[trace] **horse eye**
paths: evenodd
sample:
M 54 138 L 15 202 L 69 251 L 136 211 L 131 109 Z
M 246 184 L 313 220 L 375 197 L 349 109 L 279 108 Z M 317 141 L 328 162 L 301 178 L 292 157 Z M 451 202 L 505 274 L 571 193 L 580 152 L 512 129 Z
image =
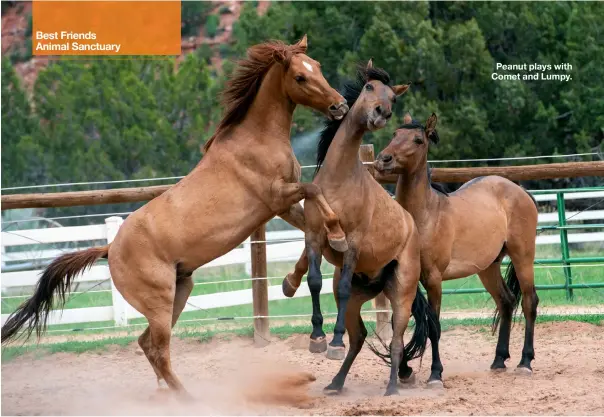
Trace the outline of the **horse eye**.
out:
M 418 144 L 416 145 L 421 145 L 423 144 L 423 140 L 420 138 L 415 138 L 414 141 L 414 143 Z
M 301 83 L 306 81 L 306 78 L 304 76 L 300 75 L 299 75 L 295 77 L 296 82 Z
M 373 86 L 370 84 L 366 84 L 366 87 L 365 85 L 366 90 L 371 91 L 373 91 Z

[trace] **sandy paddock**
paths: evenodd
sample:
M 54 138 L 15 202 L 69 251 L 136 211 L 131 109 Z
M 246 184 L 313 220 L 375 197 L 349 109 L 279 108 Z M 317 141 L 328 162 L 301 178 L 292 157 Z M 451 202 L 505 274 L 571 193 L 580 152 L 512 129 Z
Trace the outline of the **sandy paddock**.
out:
M 443 332 L 441 354 L 444 366 L 444 390 L 427 389 L 425 385 L 430 365 L 430 353 L 425 356 L 416 386 L 402 388 L 398 397 L 383 397 L 389 370 L 365 347 L 353 366 L 344 391 L 340 396 L 325 396 L 322 392 L 341 364 L 307 352 L 307 336 L 298 336 L 283 340 L 276 339 L 266 348 L 254 348 L 250 339 L 234 338 L 203 343 L 175 338 L 172 347 L 173 366 L 195 399 L 185 405 L 170 396 L 156 394 L 154 375 L 145 357 L 137 355 L 135 343 L 126 348 L 113 347 L 103 352 L 91 352 L 78 355 L 63 353 L 37 358 L 33 355 L 26 355 L 2 365 L 2 414 L 59 414 L 138 414 L 153 415 L 176 414 L 333 414 L 342 415 L 475 414 L 593 414 L 604 414 L 604 326 L 573 322 L 537 324 L 536 333 L 536 357 L 533 377 L 520 376 L 512 371 L 519 360 L 523 338 L 523 327 L 517 323 L 512 331 L 511 358 L 506 373 L 491 373 L 488 368 L 493 358 L 496 340 L 485 328 L 469 327 Z M 304 372 L 314 375 L 317 381 L 309 381 Z M 416 371 L 420 363 L 416 361 L 412 365 Z

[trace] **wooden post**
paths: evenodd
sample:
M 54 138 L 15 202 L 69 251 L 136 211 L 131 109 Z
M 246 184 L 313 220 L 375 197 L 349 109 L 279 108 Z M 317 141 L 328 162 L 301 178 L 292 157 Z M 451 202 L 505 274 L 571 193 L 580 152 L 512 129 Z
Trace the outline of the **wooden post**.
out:
M 114 315 L 114 322 L 116 326 L 127 326 L 128 322 L 128 309 L 129 305 L 114 285 L 113 281 L 111 278 L 112 303 Z M 123 222 L 122 218 L 118 216 L 113 216 L 105 219 L 107 230 L 107 243 L 111 243 L 114 239 L 118 232 L 120 227 Z
M 268 281 L 265 279 L 252 281 L 253 311 L 253 316 L 265 316 L 262 318 L 254 318 L 254 342 L 257 347 L 264 347 L 270 343 L 270 335 L 268 313 Z M 251 234 L 251 241 L 260 243 L 251 243 L 251 260 L 252 278 L 263 278 L 267 276 L 266 237 L 264 224 Z
M 392 337 L 392 328 L 389 322 L 389 313 L 378 312 L 376 315 L 376 332 L 382 340 L 389 341 Z M 362 162 L 373 162 L 375 157 L 374 154 L 374 148 L 372 144 L 365 144 L 360 146 L 359 157 Z M 373 301 L 374 308 L 377 310 L 390 310 L 390 304 L 383 292 L 379 293 Z M 372 165 L 367 165 L 367 167 L 373 175 L 374 174 Z

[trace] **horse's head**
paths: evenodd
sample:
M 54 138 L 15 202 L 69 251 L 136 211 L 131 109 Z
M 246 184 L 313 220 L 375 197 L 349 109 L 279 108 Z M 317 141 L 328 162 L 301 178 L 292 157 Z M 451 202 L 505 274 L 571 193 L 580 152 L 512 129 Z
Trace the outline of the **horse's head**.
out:
M 374 68 L 370 59 L 366 68 L 364 77 L 366 81 L 360 93 L 353 106 L 353 117 L 369 130 L 373 131 L 383 128 L 392 115 L 392 106 L 396 101 L 396 97 L 405 93 L 410 85 L 403 85 L 389 86 L 390 78 L 386 72 L 378 68 Z
M 399 174 L 405 172 L 415 172 L 424 160 L 426 160 L 430 142 L 437 144 L 439 139 L 436 131 L 437 117 L 434 113 L 430 116 L 424 126 L 412 119 L 411 115 L 407 113 L 404 118 L 404 123 L 400 128 L 396 130 L 391 141 L 388 145 L 378 156 L 374 164 L 377 171 L 383 174 Z
M 322 112 L 331 119 L 342 119 L 349 109 L 343 96 L 330 86 L 322 74 L 320 63 L 306 55 L 307 45 L 307 39 L 306 35 L 298 43 L 290 47 L 293 53 L 289 56 L 276 56 L 277 60 L 284 64 L 283 78 L 282 83 L 286 94 L 292 102 L 312 108 Z

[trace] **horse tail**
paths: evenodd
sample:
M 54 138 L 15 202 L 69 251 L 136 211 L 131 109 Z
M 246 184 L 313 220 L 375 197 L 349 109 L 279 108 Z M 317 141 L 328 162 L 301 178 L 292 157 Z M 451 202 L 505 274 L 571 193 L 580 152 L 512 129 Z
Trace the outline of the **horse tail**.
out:
M 507 267 L 505 274 L 505 288 L 501 288 L 502 292 L 501 296 L 503 308 L 511 309 L 513 317 L 521 301 L 522 295 L 520 284 L 513 264 L 511 262 Z M 500 321 L 501 316 L 498 308 L 496 308 L 494 313 L 492 327 L 493 334 L 496 331 Z M 510 295 L 512 296 L 510 300 Z
M 420 285 L 418 284 L 416 295 L 411 308 L 411 313 L 415 321 L 415 327 L 413 335 L 409 343 L 404 347 L 403 356 L 404 360 L 409 361 L 416 358 L 422 357 L 426 348 L 430 333 L 433 332 L 440 337 L 440 328 L 437 316 L 434 310 L 430 305 L 420 289 Z M 387 365 L 391 365 L 391 348 L 376 334 L 378 339 L 387 353 L 383 353 L 370 343 L 368 343 L 370 350 L 384 361 Z
M 430 333 L 433 332 L 437 335 L 437 341 L 440 336 L 440 328 L 438 324 L 438 319 L 434 310 L 430 305 L 420 289 L 420 285 L 418 284 L 416 295 L 412 305 L 411 312 L 415 321 L 415 327 L 413 335 L 409 343 L 405 346 L 403 356 L 405 361 L 409 361 L 423 356 L 426 348 Z
M 46 328 L 48 317 L 57 296 L 59 300 L 58 305 L 62 310 L 66 301 L 66 294 L 70 292 L 70 287 L 77 274 L 86 269 L 91 267 L 94 262 L 101 258 L 107 258 L 110 245 L 64 254 L 52 261 L 44 270 L 40 279 L 36 285 L 33 295 L 19 306 L 9 317 L 1 329 L 1 343 L 17 339 L 25 333 L 28 339 L 35 329 L 38 339 Z M 19 332 L 23 327 L 27 327 L 24 333 Z

